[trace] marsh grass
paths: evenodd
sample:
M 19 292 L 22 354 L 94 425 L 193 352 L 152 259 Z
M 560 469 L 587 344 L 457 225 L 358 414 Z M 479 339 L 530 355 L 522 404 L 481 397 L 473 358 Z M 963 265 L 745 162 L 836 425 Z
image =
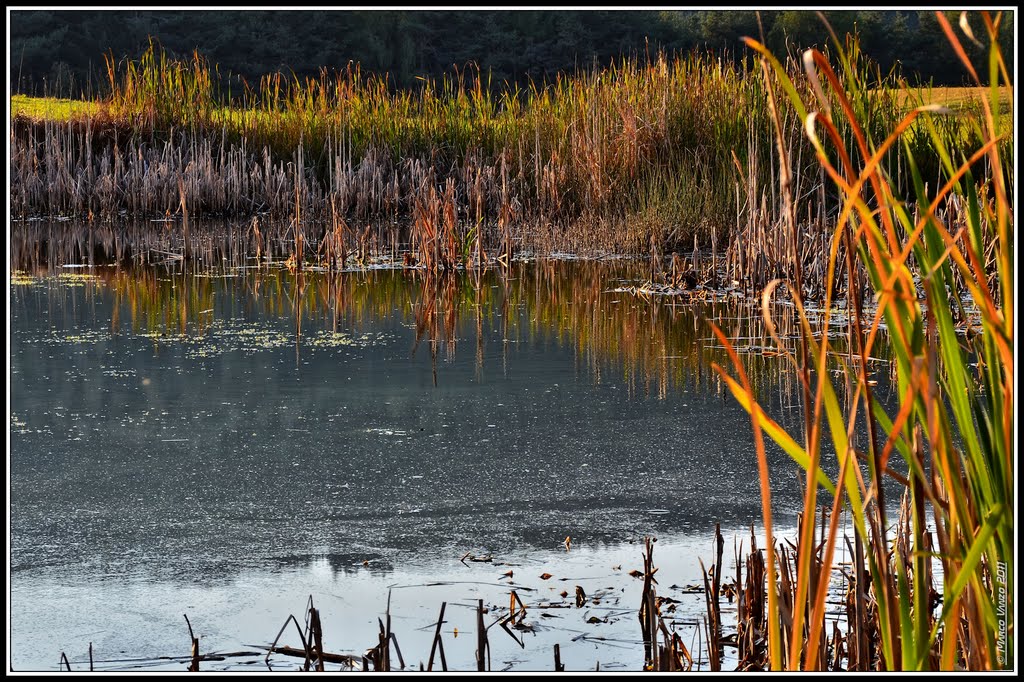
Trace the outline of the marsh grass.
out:
M 736 66 L 705 53 L 627 59 L 542 83 L 496 85 L 472 65 L 410 90 L 396 90 L 385 75 L 364 74 L 357 65 L 302 80 L 276 73 L 253 84 L 228 78 L 197 53 L 184 60 L 170 59 L 155 43 L 137 60 L 107 61 L 110 95 L 77 111 L 70 102 L 12 100 L 12 210 L 21 216 L 41 214 L 115 219 L 121 216 L 178 216 L 184 206 L 193 219 L 213 216 L 292 221 L 295 255 L 360 253 L 412 250 L 419 265 L 438 270 L 509 261 L 518 251 L 672 255 L 715 245 L 727 274 L 757 291 L 774 277 L 790 277 L 798 267 L 807 286 L 823 291 L 825 245 L 842 202 L 824 176 L 794 112 L 781 112 L 792 201 L 782 199 L 779 153 L 767 93 L 775 76 L 750 59 Z M 877 74 L 851 41 L 851 78 L 876 82 L 856 103 L 880 131 L 895 125 L 901 114 L 898 76 Z M 930 132 L 920 129 L 913 153 L 932 192 L 941 161 L 931 150 Z M 945 145 L 958 150 L 975 138 L 964 124 L 937 122 Z M 812 90 L 791 59 L 785 69 L 804 96 Z M 894 155 L 898 178 L 907 177 L 903 149 Z M 791 238 L 798 230 L 815 235 L 796 246 Z M 845 140 L 853 133 L 838 123 Z
M 978 141 L 977 148 L 952 147 L 942 123 L 951 112 L 935 104 L 913 107 L 887 132 L 878 130 L 864 105 L 873 95 L 851 74 L 851 53 L 838 48 L 838 72 L 821 52 L 807 51 L 802 61 L 814 94 L 804 94 L 776 58 L 755 39 L 745 40 L 777 75 L 781 91 L 798 117 L 832 186 L 840 192 L 842 211 L 829 239 L 824 326 L 816 329 L 804 312 L 800 281 L 771 281 L 763 292 L 766 325 L 772 325 L 769 303 L 777 289 L 787 289 L 797 308 L 805 357 L 800 360 L 778 341 L 806 386 L 804 433 L 789 435 L 758 405 L 739 357 L 730 349 L 736 378 L 717 368 L 751 418 L 761 475 L 766 535 L 767 649 L 760 663 L 775 670 L 818 670 L 827 667 L 824 622 L 827 602 L 819 567 L 832 565 L 840 536 L 839 519 L 845 509 L 854 526 L 850 670 L 1004 669 L 1013 658 L 1014 549 L 1013 352 L 1013 179 L 1000 99 L 1012 87 L 996 39 L 1001 18 L 982 11 L 979 18 L 989 45 L 985 96 L 979 99 L 981 117 L 955 122 Z M 774 545 L 764 434 L 781 446 L 807 473 L 800 542 L 790 557 Z M 848 349 L 837 387 L 826 365 L 835 338 L 828 324 L 830 305 L 843 279 L 835 276 L 844 259 L 852 316 L 845 335 Z M 892 414 L 879 402 L 865 368 L 885 328 L 891 346 L 899 405 Z M 979 86 L 982 80 L 962 48 L 960 35 L 976 41 L 965 13 L 958 33 L 937 13 L 950 45 Z M 916 159 L 923 134 L 940 160 L 942 180 L 930 188 Z M 883 481 L 887 477 L 899 483 L 904 499 L 900 521 L 893 527 L 887 517 Z M 908 187 L 904 194 L 884 161 L 902 146 Z M 820 493 L 830 511 L 827 532 L 814 542 Z M 823 474 L 822 457 L 831 449 L 840 473 L 834 480 Z M 904 460 L 905 477 L 888 464 L 893 454 Z M 865 308 L 858 290 L 874 298 L 874 306 Z M 868 275 L 865 289 L 856 273 L 859 267 Z M 950 204 L 963 210 L 940 212 Z

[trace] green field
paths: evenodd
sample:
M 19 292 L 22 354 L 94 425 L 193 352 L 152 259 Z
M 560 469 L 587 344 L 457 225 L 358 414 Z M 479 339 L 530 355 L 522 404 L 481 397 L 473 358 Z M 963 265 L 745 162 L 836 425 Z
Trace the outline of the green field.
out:
M 10 99 L 11 117 L 25 117 L 35 120 L 46 120 L 64 122 L 74 119 L 95 116 L 106 109 L 102 103 L 77 100 L 36 97 L 31 97 L 23 95 L 12 95 Z

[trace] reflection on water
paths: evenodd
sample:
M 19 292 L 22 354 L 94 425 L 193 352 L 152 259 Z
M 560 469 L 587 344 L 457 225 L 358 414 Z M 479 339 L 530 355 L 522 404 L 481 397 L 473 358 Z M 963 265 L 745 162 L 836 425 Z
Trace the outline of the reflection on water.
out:
M 388 581 L 425 581 L 466 575 L 458 560 L 466 551 L 487 552 L 513 560 L 571 567 L 581 551 L 594 552 L 615 589 L 632 589 L 603 557 L 640 557 L 629 541 L 654 533 L 692 558 L 718 522 L 736 530 L 758 521 L 760 506 L 749 419 L 724 392 L 709 362 L 728 364 L 709 327 L 718 323 L 744 351 L 749 374 L 778 417 L 795 423 L 794 377 L 771 347 L 757 316 L 738 299 L 681 302 L 640 298 L 622 289 L 643 279 L 643 267 L 629 262 L 563 261 L 513 264 L 512 268 L 435 277 L 391 268 L 332 274 L 230 266 L 183 272 L 180 263 L 167 267 L 60 268 L 21 263 L 10 290 L 12 659 L 20 668 L 38 666 L 40 636 L 52 647 L 82 647 L 92 629 L 136 621 L 140 613 L 177 614 L 187 606 L 211 620 L 240 603 L 294 601 L 317 590 L 372 608 L 349 593 L 355 584 L 378 599 Z M 799 480 L 785 456 L 773 452 L 774 498 L 784 519 L 799 507 Z M 158 656 L 177 649 L 177 621 L 147 644 L 135 635 L 133 645 Z M 258 624 L 266 644 L 287 612 L 277 611 Z M 576 553 L 561 559 L 550 550 L 571 535 Z M 424 622 L 435 617 L 439 599 L 423 596 Z M 528 666 L 549 658 L 550 646 L 521 660 Z M 621 626 L 635 637 L 635 611 Z M 68 619 L 45 614 L 63 608 L 75 613 Z M 780 327 L 786 335 L 787 308 L 780 306 Z M 177 593 L 193 595 L 187 605 L 174 601 Z M 485 578 L 493 584 L 500 573 L 495 565 Z
M 470 354 L 478 372 L 493 361 L 507 373 L 510 345 L 527 341 L 573 348 L 576 363 L 599 383 L 604 372 L 620 371 L 628 389 L 664 398 L 670 387 L 686 386 L 717 391 L 721 388 L 710 363 L 730 364 L 712 330 L 712 323 L 723 329 L 740 352 L 753 385 L 792 394 L 794 374 L 778 359 L 758 309 L 739 297 L 721 294 L 691 301 L 662 296 L 642 296 L 621 290 L 642 281 L 646 267 L 635 262 L 579 261 L 516 262 L 509 270 L 497 269 L 432 276 L 419 270 L 381 269 L 337 273 L 315 272 L 292 273 L 282 268 L 245 268 L 195 273 L 163 268 L 125 270 L 106 267 L 66 270 L 56 275 L 45 269 L 16 273 L 14 297 L 30 302 L 41 287 L 62 305 L 95 305 L 99 297 L 111 296 L 108 335 L 148 335 L 164 344 L 204 345 L 204 341 L 256 332 L 238 327 L 237 320 L 260 318 L 256 326 L 272 320 L 276 335 L 253 340 L 267 346 L 288 344 L 301 356 L 302 348 L 359 342 L 338 330 L 363 330 L 386 318 L 412 329 L 410 353 L 429 356 L 436 379 L 439 364 L 455 362 L 457 353 Z M 775 320 L 784 339 L 792 337 L 792 307 L 779 305 Z

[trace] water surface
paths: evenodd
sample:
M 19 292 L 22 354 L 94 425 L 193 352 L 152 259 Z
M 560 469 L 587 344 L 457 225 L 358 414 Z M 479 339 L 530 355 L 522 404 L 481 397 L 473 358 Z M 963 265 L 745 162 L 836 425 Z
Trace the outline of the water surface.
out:
M 760 520 L 760 502 L 749 418 L 723 390 L 710 362 L 729 363 L 709 325 L 719 323 L 745 353 L 752 380 L 778 420 L 796 422 L 793 377 L 745 306 L 735 297 L 689 302 L 639 297 L 625 289 L 643 279 L 643 263 L 559 262 L 517 263 L 511 270 L 437 277 L 401 270 L 293 274 L 279 268 L 57 267 L 14 273 L 10 290 L 10 381 L 11 665 L 15 669 L 55 669 L 61 650 L 80 666 L 91 641 L 103 666 L 184 669 L 182 661 L 158 659 L 188 654 L 187 613 L 206 651 L 233 651 L 271 642 L 289 612 L 301 617 L 310 594 L 323 614 L 328 650 L 360 654 L 376 642 L 376 627 L 392 586 L 391 613 L 407 664 L 426 663 L 440 602 L 447 601 L 448 664 L 464 670 L 474 667 L 476 599 L 484 599 L 495 619 L 513 587 L 531 604 L 573 604 L 576 584 L 600 601 L 585 608 L 532 610 L 523 648 L 497 627 L 490 629 L 494 669 L 549 670 L 554 642 L 570 668 L 639 669 L 644 657 L 636 615 L 641 584 L 627 573 L 641 567 L 642 538 L 656 535 L 660 590 L 681 600 L 675 625 L 694 632 L 704 598 L 686 591 L 701 580 L 697 556 L 711 564 L 711 537 L 718 522 L 729 539 Z M 799 478 L 785 456 L 772 451 L 774 497 L 783 527 L 799 507 Z M 229 669 L 263 664 L 250 658 L 208 664 Z M 491 562 L 460 561 L 467 554 L 492 556 Z

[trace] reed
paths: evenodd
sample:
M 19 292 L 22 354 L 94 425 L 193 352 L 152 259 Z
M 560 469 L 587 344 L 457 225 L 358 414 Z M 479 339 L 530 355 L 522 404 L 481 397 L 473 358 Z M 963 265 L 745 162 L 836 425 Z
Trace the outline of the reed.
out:
M 816 49 L 804 53 L 802 61 L 811 92 L 802 91 L 785 67 L 757 41 L 747 38 L 795 113 L 842 207 L 828 242 L 824 318 L 819 326 L 808 320 L 800 281 L 774 280 L 764 289 L 765 321 L 771 330 L 769 303 L 777 290 L 787 290 L 798 312 L 806 362 L 793 355 L 774 331 L 779 348 L 793 363 L 806 386 L 806 433 L 789 436 L 757 403 L 739 358 L 722 333 L 739 379 L 716 367 L 740 403 L 751 414 L 759 460 L 764 463 L 765 432 L 804 468 L 807 476 L 799 542 L 793 552 L 776 553 L 771 534 L 770 489 L 765 485 L 768 663 L 774 669 L 823 670 L 827 581 L 820 579 L 823 567 L 831 566 L 840 537 L 839 519 L 844 508 L 853 522 L 855 574 L 850 607 L 850 667 L 861 670 L 1002 669 L 1013 659 L 1014 493 L 1013 456 L 1013 180 L 999 88 L 1013 89 L 996 42 L 1002 16 L 981 12 L 979 17 L 962 16 L 959 35 L 940 12 L 937 16 L 951 46 L 979 87 L 982 79 L 963 51 L 960 35 L 977 42 L 971 23 L 988 42 L 987 87 L 979 118 L 957 119 L 956 130 L 968 130 L 976 148 L 952 145 L 943 107 L 925 104 L 903 114 L 892 130 L 879 130 L 870 116 L 874 95 L 858 75 L 857 55 L 833 37 L 840 69 Z M 884 329 L 891 347 L 899 405 L 892 415 L 875 395 L 866 367 Z M 831 304 L 842 287 L 848 302 L 848 322 L 838 387 L 827 366 L 837 339 L 829 324 Z M 916 158 L 924 139 L 940 162 L 942 178 L 931 186 Z M 887 515 L 886 495 L 894 484 L 906 500 L 894 531 Z M 832 512 L 819 543 L 814 538 L 820 491 Z M 902 146 L 906 194 L 892 174 L 892 159 Z M 840 474 L 832 481 L 820 464 L 829 450 L 835 453 Z M 936 609 L 934 584 L 941 584 L 941 609 Z
M 200 668 L 199 665 L 202 658 L 199 652 L 199 638 L 196 637 L 186 613 L 184 615 L 189 632 L 191 644 L 190 662 L 187 670 L 190 672 L 199 672 Z
M 645 253 L 653 241 L 666 254 L 721 236 L 728 275 L 758 289 L 775 276 L 789 276 L 798 257 L 807 279 L 821 289 L 823 248 L 840 208 L 837 194 L 828 192 L 796 115 L 784 113 L 781 123 L 792 154 L 791 191 L 795 199 L 786 224 L 777 178 L 778 161 L 764 71 L 752 60 L 737 67 L 704 53 L 626 59 L 544 83 L 494 85 L 473 65 L 413 90 L 394 90 L 386 75 L 363 74 L 358 66 L 301 80 L 273 73 L 253 85 L 231 80 L 197 53 L 187 60 L 172 60 L 153 43 L 138 60 L 107 61 L 110 95 L 72 114 L 35 113 L 24 102 L 16 111 L 12 141 L 12 209 L 20 215 L 179 216 L 179 181 L 184 184 L 192 217 L 227 216 L 250 220 L 257 214 L 302 221 L 298 233 L 321 241 L 331 234 L 332 253 L 345 253 L 374 242 L 380 251 L 412 248 L 419 262 L 435 269 L 486 263 L 488 254 L 507 263 L 516 250 Z M 856 68 L 878 82 L 862 100 L 874 126 L 892 126 L 902 113 L 897 75 L 866 74 L 873 67 L 855 50 Z M 926 180 L 940 164 L 925 133 L 917 129 L 915 156 Z M 937 132 L 957 151 L 975 139 L 971 128 L 938 122 Z M 795 257 L 786 226 L 795 219 L 799 229 L 817 234 Z

